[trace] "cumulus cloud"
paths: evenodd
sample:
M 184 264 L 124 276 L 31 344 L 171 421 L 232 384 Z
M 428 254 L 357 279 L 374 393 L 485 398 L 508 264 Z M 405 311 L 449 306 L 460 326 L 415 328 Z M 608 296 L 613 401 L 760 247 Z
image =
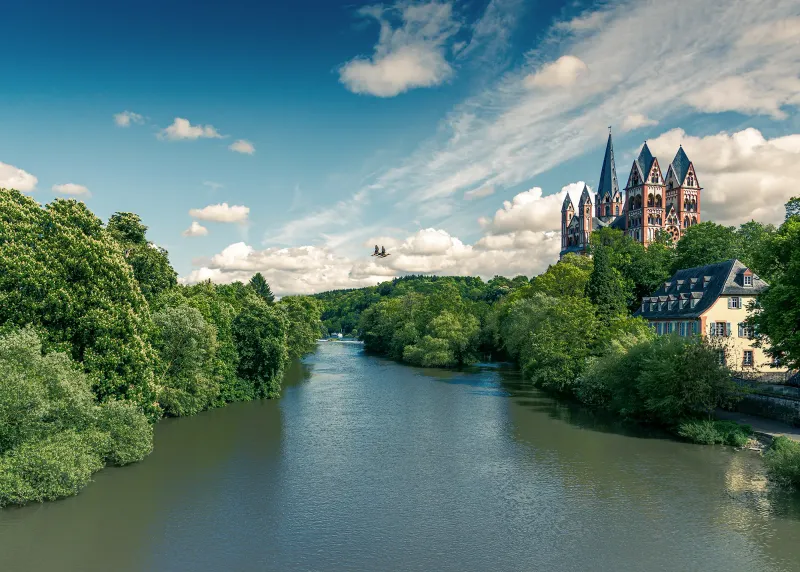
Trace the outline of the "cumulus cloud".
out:
M 239 139 L 232 143 L 229 147 L 229 149 L 235 152 L 245 154 L 251 155 L 255 153 L 255 148 L 252 143 L 248 141 L 243 139 Z
M 246 223 L 250 209 L 249 207 L 236 205 L 230 206 L 226 203 L 222 203 L 207 206 L 201 209 L 191 209 L 188 214 L 197 219 L 216 222 L 231 223 Z
M 647 126 L 653 126 L 659 123 L 655 120 L 651 119 L 642 114 L 629 114 L 624 118 L 621 126 L 623 133 L 628 131 Z
M 559 229 L 560 223 L 561 209 L 565 196 L 569 193 L 576 209 L 585 183 L 581 181 L 564 186 L 561 191 L 544 197 L 541 187 L 535 187 L 529 190 L 518 194 L 510 201 L 504 201 L 502 209 L 497 210 L 492 219 L 483 218 L 479 221 L 483 227 L 497 233 L 510 233 L 518 231 L 544 232 Z
M 53 185 L 52 190 L 56 193 L 68 195 L 77 196 L 83 195 L 90 198 L 91 194 L 86 186 L 70 183 L 65 184 L 59 184 Z
M 224 137 L 211 125 L 192 125 L 188 119 L 176 117 L 171 125 L 161 131 L 160 136 L 165 139 L 172 140 L 195 140 L 199 138 L 220 138 Z
M 124 111 L 114 115 L 114 120 L 116 124 L 121 127 L 128 127 L 132 124 L 140 124 L 144 123 L 144 118 L 142 115 L 129 111 Z
M 739 224 L 752 218 L 762 222 L 781 223 L 784 216 L 784 203 L 800 189 L 800 134 L 766 139 L 758 129 L 749 128 L 732 134 L 724 132 L 704 137 L 689 136 L 681 129 L 674 129 L 648 141 L 649 149 L 663 161 L 671 161 L 680 143 L 694 164 L 699 183 L 704 188 L 701 192 L 702 219 L 728 225 Z
M 340 82 L 353 93 L 374 95 L 380 97 L 392 97 L 411 89 L 439 85 L 453 75 L 453 70 L 445 55 L 446 43 L 460 28 L 453 16 L 451 4 L 433 1 L 428 3 L 399 3 L 393 7 L 371 6 L 359 10 L 360 15 L 373 18 L 380 23 L 380 37 L 371 57 L 356 57 L 339 68 Z M 390 19 L 398 19 L 403 22 L 395 28 Z
M 545 65 L 536 72 L 525 77 L 524 82 L 527 87 L 532 88 L 561 88 L 568 87 L 576 83 L 581 76 L 588 71 L 588 66 L 580 58 L 570 55 L 564 55 L 553 62 Z
M 190 227 L 182 232 L 182 235 L 189 237 L 204 236 L 208 235 L 208 229 L 199 224 L 197 221 L 192 221 Z
M 29 192 L 35 190 L 38 180 L 35 176 L 22 169 L 6 163 L 0 162 L 0 188 L 15 189 L 22 192 Z

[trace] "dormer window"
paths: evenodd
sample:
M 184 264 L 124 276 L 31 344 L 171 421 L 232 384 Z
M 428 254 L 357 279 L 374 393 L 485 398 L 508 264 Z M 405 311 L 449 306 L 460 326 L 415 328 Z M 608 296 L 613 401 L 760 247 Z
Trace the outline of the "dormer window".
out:
M 692 299 L 691 302 L 691 308 L 695 308 L 697 303 L 697 301 L 696 299 Z
M 745 287 L 752 287 L 753 283 L 753 279 L 752 275 L 744 275 L 743 279 L 743 283 Z

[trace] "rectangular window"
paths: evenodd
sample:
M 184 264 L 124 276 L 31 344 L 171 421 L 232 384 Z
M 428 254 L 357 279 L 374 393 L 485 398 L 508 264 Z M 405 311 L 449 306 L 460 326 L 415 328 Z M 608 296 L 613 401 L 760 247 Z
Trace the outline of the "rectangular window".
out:
M 726 322 L 717 322 L 712 325 L 712 335 L 717 336 L 724 337 L 726 334 Z
M 745 323 L 739 323 L 739 337 L 751 339 L 753 335 L 752 327 L 749 326 Z
M 752 276 L 748 275 L 746 275 L 742 278 L 744 278 L 744 286 L 749 287 L 751 287 L 753 283 L 753 281 Z
M 753 364 L 753 351 L 751 350 L 745 350 L 744 352 L 743 361 L 743 365 L 748 366 L 754 365 Z
M 718 353 L 718 361 L 720 365 L 725 365 L 726 361 L 725 352 L 724 350 L 719 350 Z
M 679 333 L 679 334 L 681 337 L 685 337 L 687 333 L 686 330 L 686 323 L 684 322 L 680 322 Z
M 656 331 L 658 335 L 662 335 L 663 331 L 663 324 L 660 322 L 659 321 L 656 325 Z
M 739 297 L 730 297 L 728 300 L 728 308 L 733 309 L 739 309 L 741 306 Z
M 650 306 L 650 310 L 651 312 L 655 312 L 656 310 L 656 305 L 655 303 L 651 303 Z
M 697 323 L 696 321 L 692 323 L 692 334 L 695 335 L 698 333 L 698 327 L 699 329 L 698 321 Z
M 667 326 L 667 333 L 671 334 L 672 332 L 673 334 L 673 322 L 669 322 Z

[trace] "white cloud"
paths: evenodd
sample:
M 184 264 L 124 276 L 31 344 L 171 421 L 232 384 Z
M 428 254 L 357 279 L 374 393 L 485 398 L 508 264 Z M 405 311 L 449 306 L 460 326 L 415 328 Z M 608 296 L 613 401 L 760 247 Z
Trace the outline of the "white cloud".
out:
M 231 223 L 246 223 L 250 209 L 245 206 L 230 206 L 226 203 L 222 203 L 207 206 L 201 209 L 191 209 L 188 214 L 197 219 L 216 222 Z
M 529 190 L 518 194 L 510 201 L 504 201 L 503 208 L 496 211 L 493 219 L 484 218 L 480 220 L 482 226 L 496 233 L 509 233 L 519 231 L 543 232 L 556 230 L 560 228 L 561 209 L 565 195 L 569 193 L 576 209 L 585 183 L 581 181 L 564 186 L 560 192 L 546 196 L 540 187 L 535 187 Z
M 210 187 L 213 191 L 214 191 L 218 190 L 224 187 L 224 185 L 220 183 L 212 181 L 204 181 L 202 185 Z
M 192 221 L 192 222 L 189 228 L 182 232 L 182 235 L 189 237 L 204 236 L 208 235 L 208 229 L 199 224 L 197 221 Z
M 114 115 L 114 120 L 116 124 L 121 127 L 129 127 L 132 123 L 139 124 L 144 123 L 144 118 L 142 115 L 129 111 L 124 111 Z
M 38 180 L 35 176 L 20 168 L 1 162 L 0 163 L 0 188 L 15 189 L 22 192 L 29 192 L 35 190 Z
M 53 192 L 62 194 L 75 196 L 84 195 L 90 198 L 91 194 L 86 186 L 70 183 L 64 184 L 57 184 L 52 187 Z
M 757 129 L 750 128 L 731 134 L 725 132 L 704 137 L 689 136 L 681 129 L 671 130 L 654 139 L 648 140 L 648 146 L 654 154 L 661 157 L 662 164 L 672 160 L 680 143 L 695 167 L 698 180 L 703 189 L 701 193 L 701 211 L 703 220 L 729 225 L 739 224 L 751 219 L 763 222 L 781 223 L 784 217 L 784 204 L 789 198 L 798 194 L 797 190 L 800 186 L 800 133 L 768 140 Z
M 649 118 L 642 114 L 635 114 L 627 115 L 623 120 L 621 127 L 623 132 L 629 131 L 643 127 L 658 125 L 657 121 Z
M 243 139 L 239 139 L 232 143 L 229 147 L 229 149 L 235 152 L 251 155 L 255 153 L 255 148 L 252 143 L 248 141 Z
M 581 76 L 588 71 L 588 66 L 580 59 L 571 55 L 564 55 L 555 61 L 542 66 L 542 68 L 536 72 L 527 76 L 524 80 L 525 85 L 530 88 L 543 88 L 547 89 L 568 87 L 576 83 Z
M 464 199 L 469 200 L 486 197 L 491 195 L 495 193 L 495 188 L 490 185 L 485 186 L 472 190 L 468 191 L 464 193 Z
M 458 31 L 459 25 L 453 17 L 451 4 L 433 1 L 426 3 L 399 3 L 390 9 L 377 6 L 363 8 L 358 12 L 363 16 L 375 18 L 380 23 L 380 36 L 371 58 L 357 57 L 339 67 L 340 82 L 349 90 L 355 93 L 386 97 L 392 97 L 411 89 L 438 85 L 452 76 L 453 70 L 445 55 L 446 41 Z M 403 24 L 394 28 L 388 17 L 399 16 Z
M 199 138 L 220 138 L 224 137 L 211 125 L 191 125 L 188 119 L 176 117 L 171 125 L 166 128 L 160 133 L 160 137 L 171 140 L 195 140 Z

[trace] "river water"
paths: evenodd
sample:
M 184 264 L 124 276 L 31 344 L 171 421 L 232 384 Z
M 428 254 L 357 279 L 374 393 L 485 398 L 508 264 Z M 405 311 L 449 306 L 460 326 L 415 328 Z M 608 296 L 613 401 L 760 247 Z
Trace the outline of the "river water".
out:
M 663 436 L 621 426 L 525 387 L 513 371 L 487 366 L 464 372 L 412 368 L 364 354 L 359 344 L 321 343 L 316 353 L 290 368 L 281 400 L 236 404 L 186 419 L 162 421 L 157 427 L 155 453 L 131 467 L 105 469 L 81 495 L 57 502 L 0 511 L 0 570 L 7 571 L 521 571 L 800 571 L 800 502 L 796 495 L 770 489 L 765 483 L 762 463 L 756 453 L 678 443 Z

